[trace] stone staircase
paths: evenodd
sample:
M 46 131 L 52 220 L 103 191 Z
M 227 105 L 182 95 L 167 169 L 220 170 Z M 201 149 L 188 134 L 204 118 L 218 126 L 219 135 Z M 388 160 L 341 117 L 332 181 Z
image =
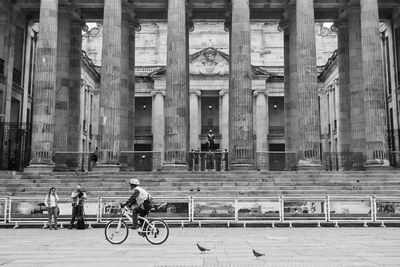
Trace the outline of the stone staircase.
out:
M 14 196 L 19 197 L 36 197 L 43 198 L 51 186 L 55 186 L 58 190 L 58 196 L 69 198 L 71 192 L 77 184 L 81 184 L 87 192 L 90 198 L 97 198 L 97 196 L 126 196 L 130 195 L 128 181 L 132 178 L 138 178 L 143 186 L 154 196 L 161 197 L 186 197 L 190 195 L 209 197 L 231 197 L 238 196 L 267 197 L 283 195 L 288 196 L 310 196 L 343 195 L 349 196 L 360 195 L 400 196 L 400 171 L 393 171 L 335 172 L 279 172 L 233 171 L 231 172 L 202 172 L 198 173 L 186 172 L 131 172 L 109 173 L 59 173 L 35 175 L 22 173 L 0 172 L 0 197 Z

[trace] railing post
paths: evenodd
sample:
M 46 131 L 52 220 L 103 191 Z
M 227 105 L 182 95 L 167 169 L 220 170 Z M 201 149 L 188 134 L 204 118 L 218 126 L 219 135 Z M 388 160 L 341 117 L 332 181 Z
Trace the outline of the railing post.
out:
M 235 212 L 235 222 L 238 222 L 239 221 L 239 217 L 238 210 L 239 210 L 238 203 L 238 198 L 236 197 L 234 198 Z
M 4 223 L 7 223 L 7 212 L 8 204 L 8 200 L 9 199 L 5 198 L 4 211 Z
M 188 197 L 188 218 L 189 222 L 192 222 L 192 197 L 190 194 Z
M 372 222 L 376 222 L 377 216 L 376 198 L 375 196 L 371 196 L 371 220 Z
M 195 221 L 194 220 L 194 197 L 193 196 L 189 196 L 191 197 L 191 222 Z
M 279 197 L 279 214 L 280 222 L 283 222 L 284 220 L 284 202 L 283 197 L 281 194 Z
M 325 218 L 326 222 L 330 222 L 330 199 L 329 195 L 325 197 Z
M 8 210 L 8 222 L 11 222 L 11 209 L 12 201 L 12 197 L 10 197 L 9 205 Z

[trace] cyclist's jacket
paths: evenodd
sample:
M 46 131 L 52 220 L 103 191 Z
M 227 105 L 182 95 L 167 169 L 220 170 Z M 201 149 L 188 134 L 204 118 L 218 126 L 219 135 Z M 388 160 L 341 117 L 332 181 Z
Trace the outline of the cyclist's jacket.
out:
M 150 194 L 144 189 L 142 187 L 138 186 L 134 189 L 133 195 L 132 193 L 131 197 L 128 200 L 124 205 L 125 206 L 130 206 L 134 204 L 142 205 L 145 201 L 149 201 L 151 198 Z

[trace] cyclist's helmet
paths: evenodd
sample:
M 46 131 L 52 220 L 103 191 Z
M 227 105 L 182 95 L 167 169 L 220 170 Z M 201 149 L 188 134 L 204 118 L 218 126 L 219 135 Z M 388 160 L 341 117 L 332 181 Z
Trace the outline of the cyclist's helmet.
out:
M 129 185 L 140 185 L 140 183 L 138 179 L 134 178 L 132 178 L 129 183 L 131 184 Z

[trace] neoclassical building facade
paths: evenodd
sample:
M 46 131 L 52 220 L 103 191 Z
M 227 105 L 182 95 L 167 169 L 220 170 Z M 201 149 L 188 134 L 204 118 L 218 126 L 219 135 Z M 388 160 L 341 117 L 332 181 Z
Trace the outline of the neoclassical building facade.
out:
M 186 168 L 189 150 L 201 146 L 202 125 L 210 129 L 218 117 L 219 135 L 218 146 L 229 151 L 231 165 L 240 168 L 252 168 L 258 159 L 257 152 L 270 151 L 268 114 L 283 106 L 283 117 L 278 126 L 283 127 L 284 148 L 287 162 L 294 162 L 295 169 L 321 169 L 321 128 L 315 23 L 319 21 L 334 21 L 338 36 L 338 104 L 340 110 L 337 120 L 340 125 L 337 149 L 341 168 L 347 169 L 371 167 L 378 168 L 388 166 L 388 153 L 384 74 L 380 28 L 380 21 L 387 20 L 394 26 L 391 30 L 396 34 L 399 6 L 397 1 L 360 0 L 338 1 L 289 0 L 285 1 L 241 0 L 220 0 L 209 2 L 190 0 L 147 1 L 107 0 L 66 1 L 61 0 L 15 0 L 1 3 L 2 25 L 10 30 L 3 34 L 3 41 L 13 34 L 17 19 L 23 16 L 26 20 L 39 22 L 39 37 L 37 41 L 32 128 L 32 154 L 29 170 L 52 168 L 54 151 L 81 151 L 80 127 L 80 102 L 82 30 L 85 21 L 101 21 L 102 28 L 101 60 L 98 123 L 99 170 L 119 170 L 121 151 L 135 151 L 135 145 L 147 143 L 146 138 L 138 140 L 135 128 L 149 123 L 138 119 L 136 104 L 143 106 L 142 112 L 152 104 L 152 150 L 161 152 L 163 165 L 167 168 Z M 166 37 L 164 49 L 166 58 L 165 65 L 140 78 L 135 72 L 136 32 L 141 30 L 141 23 L 166 22 Z M 251 28 L 252 22 L 277 22 L 283 41 L 283 83 L 272 69 L 264 68 L 252 61 L 254 50 Z M 227 52 L 212 46 L 190 52 L 190 35 L 195 29 L 197 21 L 221 21 L 229 44 Z M 140 102 L 141 84 L 146 87 L 152 83 L 151 102 Z M 283 103 L 272 103 L 272 109 L 268 108 L 270 98 L 280 85 L 283 90 Z M 59 86 L 68 88 L 67 105 L 57 105 Z M 12 70 L 12 61 L 6 60 L 3 68 Z M 57 132 L 63 132 L 63 142 L 59 142 Z M 58 109 L 64 109 L 61 116 L 56 116 Z M 394 47 L 397 42 L 393 40 L 388 45 Z M 213 111 L 218 104 L 218 116 Z M 207 115 L 199 109 L 211 111 Z M 398 79 L 397 70 L 392 79 Z M 203 97 L 208 106 L 202 106 Z M 9 98 L 3 97 L 6 106 Z M 397 64 L 396 54 L 392 57 Z M 204 76 L 210 79 L 196 79 Z

